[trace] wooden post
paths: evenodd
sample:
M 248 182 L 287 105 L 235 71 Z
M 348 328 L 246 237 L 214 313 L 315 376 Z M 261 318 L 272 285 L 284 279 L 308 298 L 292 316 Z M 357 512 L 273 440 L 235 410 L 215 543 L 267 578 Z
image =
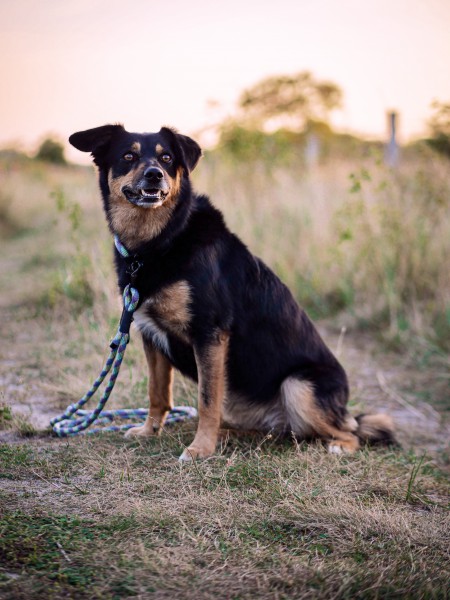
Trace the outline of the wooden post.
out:
M 395 111 L 388 112 L 388 123 L 389 139 L 385 149 L 385 161 L 388 166 L 393 168 L 397 166 L 399 159 L 399 148 L 398 143 L 396 138 L 397 128 L 397 121 L 398 115 Z
M 316 166 L 319 160 L 320 154 L 320 141 L 317 135 L 313 130 L 307 134 L 305 150 L 305 158 L 306 166 L 309 168 Z

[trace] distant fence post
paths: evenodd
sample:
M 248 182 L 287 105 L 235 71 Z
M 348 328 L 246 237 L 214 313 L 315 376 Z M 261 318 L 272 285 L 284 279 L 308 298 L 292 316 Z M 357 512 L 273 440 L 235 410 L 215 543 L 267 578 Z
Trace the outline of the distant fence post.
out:
M 385 149 L 385 161 L 388 166 L 393 168 L 397 166 L 399 159 L 399 148 L 398 143 L 396 138 L 398 118 L 398 114 L 394 111 L 388 112 L 388 123 L 389 139 Z
M 320 140 L 315 132 L 310 132 L 307 136 L 305 150 L 305 161 L 308 168 L 314 167 L 318 163 L 320 154 Z

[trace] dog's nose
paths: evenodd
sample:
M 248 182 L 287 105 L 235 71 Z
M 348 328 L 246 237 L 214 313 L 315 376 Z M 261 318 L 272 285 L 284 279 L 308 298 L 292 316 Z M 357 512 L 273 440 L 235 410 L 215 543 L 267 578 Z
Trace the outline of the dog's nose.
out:
M 160 168 L 153 166 L 148 168 L 147 168 L 144 173 L 144 177 L 150 181 L 158 181 L 162 180 L 164 176 L 163 172 Z

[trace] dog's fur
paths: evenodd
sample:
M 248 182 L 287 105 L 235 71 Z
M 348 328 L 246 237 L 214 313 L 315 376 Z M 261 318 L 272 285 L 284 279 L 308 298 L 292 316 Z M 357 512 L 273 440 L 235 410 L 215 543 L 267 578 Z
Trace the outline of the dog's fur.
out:
M 214 454 L 221 423 L 234 428 L 291 433 L 302 438 L 321 438 L 328 442 L 330 452 L 354 452 L 362 441 L 394 442 L 391 418 L 383 415 L 352 417 L 347 413 L 348 385 L 345 372 L 287 288 L 261 260 L 252 255 L 243 243 L 227 229 L 221 214 L 206 197 L 192 192 L 189 176 L 202 154 L 196 141 L 164 126 L 158 133 L 142 134 L 129 133 L 120 125 L 107 125 L 73 134 L 69 141 L 79 150 L 91 153 L 99 171 L 100 186 L 109 227 L 131 253 L 136 255 L 143 264 L 135 283 L 140 295 L 140 303 L 135 315 L 135 322 L 142 335 L 149 371 L 150 412 L 145 424 L 127 431 L 129 436 L 149 436 L 160 432 L 172 403 L 173 367 L 198 383 L 199 424 L 194 440 L 180 457 L 182 461 Z M 130 282 L 125 259 L 116 250 L 115 259 L 120 289 Z

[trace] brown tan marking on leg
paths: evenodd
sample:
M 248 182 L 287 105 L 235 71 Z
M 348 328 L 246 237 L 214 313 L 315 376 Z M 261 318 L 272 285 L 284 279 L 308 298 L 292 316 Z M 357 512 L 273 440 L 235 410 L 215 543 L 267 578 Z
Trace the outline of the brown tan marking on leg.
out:
M 196 434 L 192 444 L 180 455 L 180 461 L 189 461 L 199 458 L 204 458 L 213 454 L 217 444 L 221 419 L 222 407 L 226 384 L 225 377 L 225 371 L 229 338 L 228 333 L 220 333 L 215 341 L 205 349 L 199 350 L 194 349 L 198 372 L 198 398 L 199 422 Z
M 330 440 L 328 448 L 331 454 L 344 452 L 349 453 L 355 452 L 359 447 L 359 441 L 357 437 L 347 430 L 339 429 L 328 422 L 327 416 L 320 408 L 315 398 L 313 386 L 309 382 L 290 377 L 285 380 L 282 385 L 282 394 L 288 420 L 288 425 L 295 434 L 307 437 L 313 435 Z M 348 429 L 347 421 L 344 426 Z
M 172 387 L 173 381 L 173 367 L 165 356 L 144 341 L 144 349 L 147 360 L 149 371 L 149 383 L 148 387 L 149 399 L 149 414 L 144 424 L 140 426 L 128 430 L 126 435 L 131 436 L 148 437 L 160 433 L 168 413 L 173 407 Z

